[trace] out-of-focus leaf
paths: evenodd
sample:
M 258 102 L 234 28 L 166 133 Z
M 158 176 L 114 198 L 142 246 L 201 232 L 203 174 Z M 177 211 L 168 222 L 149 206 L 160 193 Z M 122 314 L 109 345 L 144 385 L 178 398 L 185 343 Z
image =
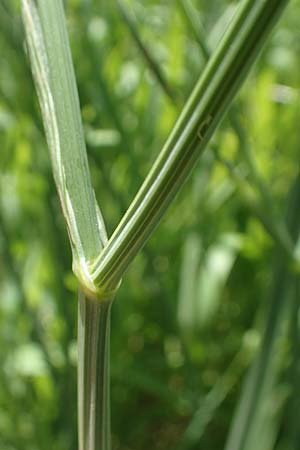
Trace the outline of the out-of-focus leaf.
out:
M 12 375 L 31 376 L 36 376 L 43 375 L 47 374 L 47 367 L 42 350 L 37 344 L 32 343 L 28 343 L 21 346 L 9 357 L 5 368 L 7 373 Z
M 223 235 L 217 243 L 208 248 L 204 255 L 200 260 L 200 240 L 199 236 L 195 234 L 191 234 L 186 240 L 183 252 L 180 281 L 178 308 L 178 321 L 181 327 L 186 330 L 199 329 L 209 324 L 217 312 L 226 282 L 234 263 L 240 243 L 240 237 L 236 235 Z
M 186 331 L 195 329 L 196 324 L 196 319 L 197 315 L 196 310 L 196 297 L 197 281 L 201 249 L 201 243 L 199 235 L 192 233 L 186 239 L 183 249 L 181 269 L 177 312 L 178 322 L 181 328 Z
M 223 294 L 225 285 L 234 263 L 237 255 L 237 252 L 241 242 L 239 236 L 235 235 L 225 235 L 221 237 L 220 241 L 209 248 L 205 255 L 204 260 L 201 266 L 197 285 L 196 298 L 197 307 L 196 308 L 197 316 L 196 320 L 199 327 L 203 327 L 209 324 L 214 317 L 218 309 L 219 304 Z
M 115 146 L 119 144 L 121 139 L 119 132 L 113 129 L 94 129 L 90 127 L 86 127 L 86 138 L 89 145 L 93 147 L 111 147 Z

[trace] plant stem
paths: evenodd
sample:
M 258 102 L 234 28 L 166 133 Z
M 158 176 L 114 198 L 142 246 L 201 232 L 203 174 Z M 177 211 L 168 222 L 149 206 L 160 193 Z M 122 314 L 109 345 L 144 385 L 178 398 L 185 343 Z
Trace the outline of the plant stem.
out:
M 79 289 L 78 320 L 78 398 L 79 450 L 110 450 L 110 385 L 109 381 L 110 333 L 110 316 L 112 300 L 110 299 L 100 301 L 95 298 L 89 298 L 85 296 L 83 292 Z
M 217 143 L 211 144 L 211 148 L 214 152 L 217 158 L 226 168 L 238 187 L 238 191 L 250 208 L 261 222 L 265 229 L 270 235 L 278 247 L 282 249 L 288 260 L 294 261 L 295 259 L 293 244 L 284 221 L 277 217 L 274 210 L 274 202 L 270 191 L 258 169 L 244 129 L 239 120 L 238 109 L 231 107 L 228 113 L 229 122 L 239 141 L 239 149 L 249 170 L 250 180 L 244 180 L 226 160 L 220 156 Z M 211 53 L 204 36 L 204 32 L 197 16 L 197 12 L 193 7 L 189 0 L 177 0 L 187 22 L 188 27 L 193 33 L 199 45 L 204 60 L 208 63 Z M 253 185 L 260 197 L 259 199 L 251 198 L 249 195 L 246 183 Z
M 92 279 L 95 285 L 107 289 L 114 289 L 130 263 L 149 237 L 178 191 L 187 178 L 196 162 L 208 143 L 213 133 L 219 124 L 274 24 L 282 11 L 288 0 L 245 0 L 242 5 L 203 73 L 167 141 L 135 198 L 106 246 L 94 263 L 92 270 Z

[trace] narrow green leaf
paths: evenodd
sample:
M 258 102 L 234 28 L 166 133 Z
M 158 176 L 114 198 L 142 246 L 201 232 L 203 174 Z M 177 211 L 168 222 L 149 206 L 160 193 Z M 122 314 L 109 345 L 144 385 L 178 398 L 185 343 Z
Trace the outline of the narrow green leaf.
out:
M 48 1 L 38 0 L 38 9 L 32 0 L 22 0 L 22 12 L 33 73 L 38 93 L 48 143 L 50 150 L 54 176 L 68 230 L 72 248 L 73 258 L 73 269 L 82 284 L 88 291 L 96 292 L 90 276 L 89 267 L 94 258 L 99 254 L 106 240 L 106 234 L 101 214 L 97 205 L 91 183 L 80 114 L 79 102 L 63 10 L 62 0 Z

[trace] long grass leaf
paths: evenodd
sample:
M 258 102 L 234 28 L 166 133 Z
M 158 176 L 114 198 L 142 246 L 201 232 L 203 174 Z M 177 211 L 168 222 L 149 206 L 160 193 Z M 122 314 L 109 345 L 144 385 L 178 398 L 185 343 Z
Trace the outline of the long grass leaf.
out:
M 99 254 L 106 240 L 105 229 L 99 213 L 91 183 L 81 122 L 79 102 L 64 16 L 63 6 L 61 0 L 51 2 L 40 0 L 37 8 L 32 0 L 22 0 L 22 7 L 23 19 L 34 78 L 36 85 L 48 143 L 50 150 L 54 176 L 69 234 L 73 253 L 73 268 L 79 279 L 88 290 L 95 291 L 89 272 L 89 264 Z

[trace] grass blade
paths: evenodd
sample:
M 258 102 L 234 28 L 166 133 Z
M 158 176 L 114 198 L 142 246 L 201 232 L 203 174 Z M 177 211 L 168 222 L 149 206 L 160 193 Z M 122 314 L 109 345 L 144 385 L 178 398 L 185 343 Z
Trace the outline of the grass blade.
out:
M 94 192 L 92 188 L 81 121 L 79 102 L 64 16 L 63 5 L 61 0 L 50 2 L 43 0 L 38 0 L 38 9 L 32 0 L 22 0 L 23 21 L 25 26 L 26 35 L 33 73 L 39 97 L 47 139 L 51 155 L 54 176 L 69 234 L 73 253 L 73 269 L 82 284 L 91 291 L 95 291 L 89 272 L 89 264 L 100 252 L 106 239 L 105 230 L 95 199 Z

